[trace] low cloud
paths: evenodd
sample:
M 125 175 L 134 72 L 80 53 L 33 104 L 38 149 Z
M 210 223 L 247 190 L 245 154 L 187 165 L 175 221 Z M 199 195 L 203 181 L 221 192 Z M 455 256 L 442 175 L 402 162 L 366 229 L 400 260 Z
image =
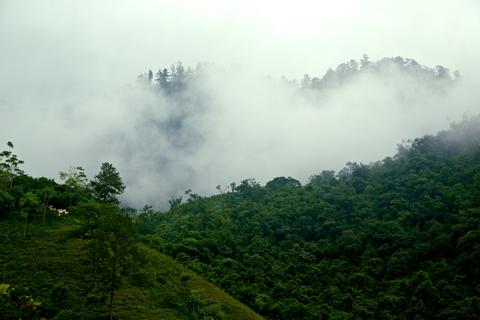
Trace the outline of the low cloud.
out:
M 368 163 L 395 154 L 397 143 L 447 128 L 451 122 L 479 112 L 478 100 L 470 90 L 468 79 L 443 80 L 406 72 L 394 68 L 380 72 L 364 72 L 320 89 L 302 88 L 285 80 L 257 77 L 245 71 L 212 69 L 202 73 L 184 90 L 177 94 L 162 93 L 155 81 L 150 85 L 132 85 L 114 98 L 109 99 L 109 111 L 99 117 L 96 107 L 91 109 L 91 121 L 85 121 L 91 137 L 91 153 L 85 158 L 114 162 L 124 177 L 129 189 L 123 198 L 125 203 L 138 207 L 148 203 L 164 209 L 170 198 L 181 196 L 187 188 L 203 195 L 215 193 L 217 185 L 225 186 L 249 177 L 263 183 L 277 176 L 292 176 L 305 183 L 309 176 L 323 170 L 340 169 L 349 161 Z M 88 119 L 88 111 L 82 116 Z

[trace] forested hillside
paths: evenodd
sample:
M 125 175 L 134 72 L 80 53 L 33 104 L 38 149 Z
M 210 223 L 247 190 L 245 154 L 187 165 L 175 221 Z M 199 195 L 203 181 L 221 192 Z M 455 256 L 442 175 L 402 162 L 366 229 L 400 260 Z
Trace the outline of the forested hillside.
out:
M 195 0 L 165 1 L 0 0 L 0 320 L 480 320 L 480 1 L 392 1 L 370 0 L 355 1 Z
M 263 316 L 270 319 L 477 319 L 480 315 L 480 117 L 469 118 L 434 136 L 427 136 L 400 144 L 396 155 L 368 165 L 352 162 L 339 172 L 325 171 L 312 176 L 306 186 L 291 177 L 278 177 L 261 186 L 252 178 L 224 188 L 218 185 L 219 196 L 203 197 L 190 190 L 185 191 L 185 198 L 171 198 L 169 212 L 157 212 L 147 205 L 140 211 L 119 206 L 118 196 L 126 189 L 119 173 L 111 163 L 103 163 L 98 173 L 89 181 L 83 169 L 78 167 L 60 173 L 61 185 L 51 179 L 31 177 L 22 170 L 23 162 L 15 153 L 11 142 L 0 155 L 0 225 L 1 255 L 0 311 L 4 319 L 257 319 Z M 196 275 L 201 275 L 214 285 Z
M 325 171 L 311 177 L 310 182 L 303 186 L 293 178 L 279 176 L 262 187 L 252 179 L 243 180 L 239 185 L 233 184 L 219 195 L 203 198 L 188 190 L 188 199 L 183 205 L 180 198 L 171 200 L 172 208 L 166 213 L 144 212 L 140 217 L 139 230 L 158 251 L 168 254 L 222 288 L 269 319 L 479 319 L 480 312 L 480 117 L 455 124 L 447 131 L 399 145 L 397 155 L 372 164 L 350 163 L 340 172 Z
M 167 256 L 154 250 L 144 243 L 136 231 L 135 209 L 119 208 L 116 196 L 122 193 L 125 187 L 119 174 L 111 163 L 104 163 L 96 176 L 89 182 L 81 166 L 59 174 L 64 183 L 60 184 L 51 179 L 30 177 L 21 168 L 23 163 L 14 152 L 13 144 L 9 141 L 7 149 L 0 154 L 0 319 L 34 319 L 77 320 L 100 319 L 232 319 L 262 319 L 257 314 L 216 287 Z

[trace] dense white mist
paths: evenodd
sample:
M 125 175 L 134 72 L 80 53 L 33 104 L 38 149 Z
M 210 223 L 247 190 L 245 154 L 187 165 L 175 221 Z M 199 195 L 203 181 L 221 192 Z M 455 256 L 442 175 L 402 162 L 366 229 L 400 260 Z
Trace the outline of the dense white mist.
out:
M 468 88 L 469 84 L 465 78 L 443 92 L 432 90 L 429 83 L 398 72 L 389 74 L 388 80 L 382 75 L 363 75 L 344 85 L 324 91 L 319 95 L 310 95 L 282 82 L 252 77 L 244 73 L 211 73 L 200 81 L 202 85 L 191 90 L 192 100 L 208 96 L 205 106 L 195 104 L 184 107 L 167 103 L 151 91 L 133 90 L 135 97 L 123 106 L 133 113 L 128 123 L 118 124 L 109 144 L 108 153 L 124 174 L 131 190 L 125 197 L 129 203 L 140 205 L 139 200 L 160 205 L 190 188 L 201 194 L 212 194 L 218 184 L 224 186 L 248 177 L 264 183 L 276 176 L 291 176 L 305 182 L 310 175 L 329 169 L 340 169 L 349 161 L 371 162 L 395 153 L 397 144 L 405 140 L 447 128 L 452 121 L 459 120 L 465 115 L 478 113 L 480 97 Z M 163 122 L 180 114 L 185 121 L 178 131 L 170 132 Z
M 250 178 L 265 182 L 276 176 L 292 176 L 304 182 L 311 175 L 327 169 L 339 169 L 349 161 L 371 162 L 395 154 L 395 146 L 403 140 L 446 129 L 450 122 L 461 119 L 463 114 L 480 112 L 479 70 L 475 57 L 480 56 L 480 7 L 476 1 L 455 2 L 411 1 L 402 2 L 401 7 L 374 0 L 364 2 L 340 1 L 333 7 L 323 2 L 302 0 L 294 3 L 267 1 L 263 2 L 195 1 L 53 1 L 2 0 L 0 7 L 0 142 L 13 141 L 17 152 L 25 161 L 25 170 L 31 174 L 57 177 L 57 171 L 80 165 L 92 176 L 103 161 L 110 161 L 118 168 L 128 186 L 123 200 L 130 205 L 152 204 L 162 208 L 171 197 L 181 195 L 187 188 L 204 195 L 215 192 L 215 186 Z M 282 75 L 300 78 L 306 73 L 322 76 L 326 69 L 351 58 L 358 58 L 365 52 L 375 58 L 400 55 L 411 57 L 426 65 L 442 64 L 463 74 L 463 79 L 445 93 L 431 91 L 426 83 L 394 73 L 387 78 L 366 76 L 316 97 L 300 94 L 294 87 L 263 77 L 270 73 L 275 80 Z M 136 75 L 149 67 L 158 68 L 178 60 L 193 65 L 197 62 L 212 61 L 227 68 L 233 64 L 241 64 L 243 72 L 213 72 L 188 93 L 192 99 L 203 98 L 202 102 L 180 108 L 152 91 L 139 88 L 134 84 Z M 181 130 L 158 126 L 170 119 L 183 119 Z

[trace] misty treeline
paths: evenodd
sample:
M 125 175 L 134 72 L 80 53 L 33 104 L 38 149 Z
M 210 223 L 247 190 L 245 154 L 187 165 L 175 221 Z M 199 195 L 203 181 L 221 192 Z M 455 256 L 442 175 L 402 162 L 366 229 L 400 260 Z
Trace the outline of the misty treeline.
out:
M 398 72 L 427 82 L 432 82 L 432 80 L 437 80 L 436 83 L 440 83 L 444 81 L 449 82 L 460 78 L 460 73 L 457 71 L 452 72 L 447 68 L 441 65 L 432 68 L 419 64 L 416 60 L 409 58 L 403 58 L 399 56 L 392 58 L 383 58 L 377 61 L 371 61 L 367 55 L 363 55 L 362 59 L 358 61 L 353 59 L 345 63 L 339 64 L 334 70 L 329 68 L 322 78 L 305 74 L 299 84 L 302 88 L 306 88 L 316 90 L 320 90 L 334 86 L 338 86 L 344 82 L 363 74 L 385 75 L 387 80 L 389 74 L 392 75 Z
M 339 168 L 351 159 L 365 159 L 367 153 L 382 155 L 401 139 L 425 133 L 425 127 L 445 127 L 437 125 L 439 116 L 432 117 L 431 112 L 452 112 L 453 106 L 447 106 L 448 95 L 456 85 L 460 75 L 442 66 L 427 67 L 412 59 L 399 57 L 371 61 L 366 55 L 358 60 L 351 60 L 329 70 L 322 76 L 306 76 L 298 81 L 285 78 L 259 77 L 237 66 L 223 68 L 213 64 L 200 64 L 193 68 L 179 63 L 170 67 L 151 70 L 139 76 L 131 106 L 135 113 L 127 133 L 122 133 L 122 139 L 111 138 L 117 145 L 115 159 L 119 159 L 130 185 L 134 186 L 123 200 L 137 207 L 147 202 L 161 208 L 168 207 L 167 201 L 180 196 L 189 188 L 200 194 L 213 194 L 215 186 L 254 177 L 263 182 L 279 174 L 294 175 L 304 183 L 309 174 L 318 168 Z M 365 141 L 377 138 L 379 133 L 385 138 L 382 142 L 366 145 Z M 279 160 L 273 165 L 269 165 L 272 156 Z M 134 174 L 130 172 L 132 167 L 138 167 Z M 132 190 L 138 190 L 133 197 Z
M 459 71 L 452 72 L 447 68 L 441 65 L 430 67 L 425 66 L 410 58 L 404 58 L 399 56 L 392 58 L 383 58 L 377 61 L 371 61 L 366 53 L 360 60 L 351 59 L 347 62 L 339 64 L 335 69 L 329 68 L 322 77 L 312 76 L 306 73 L 301 80 L 290 80 L 282 76 L 282 81 L 296 87 L 304 89 L 320 90 L 334 87 L 353 79 L 358 76 L 365 74 L 380 76 L 396 76 L 398 73 L 410 76 L 423 81 L 431 83 L 434 79 L 439 87 L 444 84 L 459 79 L 460 75 Z M 212 69 L 219 70 L 219 68 L 211 64 L 197 64 L 196 68 L 187 67 L 186 70 L 181 61 L 176 64 L 172 64 L 169 68 L 164 68 L 154 72 L 150 70 L 144 74 L 140 74 L 137 79 L 140 84 L 145 86 L 149 86 L 164 93 L 171 94 L 179 93 L 186 89 L 196 81 L 201 80 L 203 75 Z M 236 72 L 235 68 L 228 72 Z M 241 72 L 240 68 L 236 71 Z
M 247 180 L 219 195 L 206 198 L 197 197 L 164 213 L 149 211 L 140 216 L 139 231 L 152 246 L 176 258 L 267 318 L 272 319 L 472 319 L 478 319 L 480 314 L 480 116 L 452 125 L 452 129 L 401 144 L 396 155 L 371 164 L 350 163 L 340 172 L 324 171 L 311 177 L 309 183 L 303 186 L 294 178 L 278 177 L 262 186 L 253 180 Z

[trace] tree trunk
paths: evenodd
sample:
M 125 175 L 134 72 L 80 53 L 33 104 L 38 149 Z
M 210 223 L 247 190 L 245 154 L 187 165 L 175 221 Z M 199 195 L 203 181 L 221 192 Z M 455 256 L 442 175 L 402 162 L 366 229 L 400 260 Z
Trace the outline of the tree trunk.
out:
M 112 271 L 111 285 L 110 292 L 109 314 L 109 319 L 112 320 L 113 315 L 112 313 L 113 305 L 113 301 L 115 292 L 116 278 L 116 257 L 113 262 Z
M 28 217 L 28 213 L 25 218 L 24 231 L 24 240 L 26 237 L 27 225 Z
M 46 211 L 47 201 L 46 190 L 44 193 L 43 209 L 43 224 L 45 224 L 46 215 Z

